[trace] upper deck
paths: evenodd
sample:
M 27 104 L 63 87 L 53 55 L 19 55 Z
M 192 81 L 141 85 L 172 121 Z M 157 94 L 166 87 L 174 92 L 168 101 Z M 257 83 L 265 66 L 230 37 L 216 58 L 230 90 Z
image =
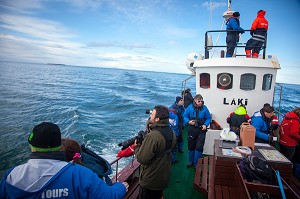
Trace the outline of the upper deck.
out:
M 224 50 L 226 49 L 226 45 L 213 45 L 208 37 L 208 33 L 226 33 L 226 31 L 208 31 L 206 34 L 205 56 L 204 57 L 198 53 L 190 53 L 186 63 L 188 68 L 196 78 L 196 94 L 200 94 L 204 97 L 205 104 L 209 109 L 212 115 L 212 118 L 220 124 L 224 128 L 228 127 L 226 120 L 227 116 L 237 108 L 237 106 L 242 104 L 246 106 L 248 114 L 251 115 L 262 108 L 263 104 L 268 103 L 273 104 L 273 98 L 276 79 L 278 69 L 280 69 L 280 65 L 275 55 L 266 55 L 266 42 L 262 48 L 262 54 L 257 58 L 246 58 L 245 53 L 235 54 L 235 57 L 228 58 L 224 58 Z M 237 43 L 237 48 L 242 48 L 242 52 L 244 50 L 245 44 L 241 43 Z M 220 57 L 216 56 L 215 49 L 219 49 Z M 210 57 L 210 53 L 215 55 Z

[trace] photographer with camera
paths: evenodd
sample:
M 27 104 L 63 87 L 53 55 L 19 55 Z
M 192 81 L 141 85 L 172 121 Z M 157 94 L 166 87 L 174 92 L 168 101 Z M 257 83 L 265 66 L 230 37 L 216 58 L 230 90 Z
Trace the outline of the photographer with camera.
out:
M 188 167 L 192 167 L 192 166 L 196 167 L 198 159 L 202 157 L 207 128 L 211 121 L 211 117 L 210 113 L 208 109 L 204 104 L 203 97 L 199 94 L 197 94 L 194 98 L 193 104 L 189 105 L 185 111 L 184 114 L 184 125 L 188 124 L 188 140 L 189 158 L 189 162 L 187 166 Z
M 149 133 L 147 133 L 142 143 L 138 143 L 136 139 L 134 146 L 134 150 L 136 155 L 137 161 L 141 164 L 140 169 L 140 173 L 139 182 L 140 186 L 139 193 L 139 199 L 160 199 L 163 191 L 168 185 L 171 171 L 171 162 L 172 154 L 171 152 L 174 147 L 176 143 L 176 136 L 172 129 L 169 126 L 169 113 L 168 109 L 164 106 L 158 105 L 160 106 L 155 106 L 150 117 L 151 124 Z

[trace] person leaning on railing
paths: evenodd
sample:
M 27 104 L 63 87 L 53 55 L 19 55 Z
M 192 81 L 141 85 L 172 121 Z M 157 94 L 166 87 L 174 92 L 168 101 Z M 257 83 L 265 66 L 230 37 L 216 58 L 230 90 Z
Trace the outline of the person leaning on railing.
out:
M 240 17 L 240 13 L 238 12 L 234 12 L 232 17 L 229 18 L 226 23 L 227 36 L 226 37 L 227 48 L 226 57 L 232 57 L 236 46 L 237 46 L 237 42 L 239 41 L 239 33 L 243 34 L 244 33 L 244 29 L 240 27 L 240 20 L 239 22 Z
M 265 42 L 266 38 L 266 33 L 268 29 L 268 20 L 266 19 L 265 18 L 266 11 L 264 10 L 259 10 L 257 14 L 257 18 L 253 21 L 250 31 L 250 33 L 252 37 L 247 41 L 245 49 L 247 59 L 248 58 L 258 58 L 259 53 L 261 49 L 261 48 Z M 252 50 L 252 54 L 251 56 L 251 52 Z

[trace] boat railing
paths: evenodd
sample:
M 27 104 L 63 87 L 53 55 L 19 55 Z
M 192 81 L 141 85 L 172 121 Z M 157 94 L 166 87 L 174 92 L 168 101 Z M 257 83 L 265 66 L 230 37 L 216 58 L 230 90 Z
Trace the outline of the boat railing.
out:
M 111 162 L 110 163 L 111 166 L 115 165 L 113 164 L 117 165 L 115 167 L 115 181 L 118 181 L 119 168 L 119 164 L 120 160 L 124 158 L 125 157 L 118 157 L 118 158 Z M 131 163 L 131 167 L 133 167 L 133 163 L 135 159 L 135 155 L 130 156 L 132 159 L 130 165 Z M 126 158 L 128 158 L 127 156 Z
M 220 33 L 218 34 L 224 33 L 224 34 L 228 32 L 235 32 L 239 35 L 240 31 L 232 30 L 210 30 L 212 31 L 207 31 L 205 34 L 205 59 L 209 59 L 209 51 L 213 48 L 226 48 L 227 46 L 228 45 L 213 45 L 212 41 L 210 42 L 209 43 L 208 35 L 212 33 Z M 261 47 L 262 49 L 262 58 L 265 59 L 266 55 L 267 37 L 267 32 L 263 30 L 256 30 L 256 32 L 264 32 L 265 34 L 265 39 L 263 44 Z M 243 43 L 237 43 L 237 46 L 229 46 L 227 47 L 244 48 L 247 46 Z M 223 49 L 221 52 L 221 58 L 223 56 L 224 58 L 224 51 Z M 235 56 L 246 56 L 246 54 L 238 54 Z M 249 32 L 253 30 L 251 30 L 244 30 L 244 32 Z M 260 47 L 260 46 L 252 46 L 254 45 L 250 46 L 254 48 L 256 47 Z M 225 37 L 226 39 L 226 36 Z M 222 52 L 223 51 L 223 54 Z
M 273 98 L 273 105 L 275 108 L 275 112 L 279 121 L 283 118 L 284 114 L 285 113 L 281 113 L 281 109 L 282 95 L 282 91 L 283 87 L 280 83 L 276 83 L 275 86 Z M 278 100 L 279 101 L 275 101 L 275 95 L 278 94 L 279 96 Z M 276 104 L 274 103 L 276 102 Z M 278 102 L 278 106 L 277 104 Z
M 186 82 L 192 78 L 196 76 L 193 74 L 194 75 L 190 75 L 189 77 L 182 81 L 182 85 L 180 93 L 180 94 L 182 97 L 184 93 L 183 92 L 185 91 L 186 87 Z

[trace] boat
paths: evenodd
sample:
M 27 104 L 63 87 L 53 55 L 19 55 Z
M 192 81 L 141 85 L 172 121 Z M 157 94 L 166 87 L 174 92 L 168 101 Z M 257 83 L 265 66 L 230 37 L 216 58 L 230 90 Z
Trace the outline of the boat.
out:
M 246 105 L 248 114 L 251 115 L 262 108 L 266 102 L 274 106 L 274 96 L 276 85 L 276 81 L 277 71 L 281 68 L 276 56 L 271 54 L 266 54 L 266 50 L 267 46 L 265 42 L 262 48 L 261 55 L 257 58 L 247 58 L 244 52 L 240 54 L 236 52 L 235 56 L 231 58 L 224 58 L 224 51 L 227 45 L 217 45 L 212 43 L 212 35 L 217 34 L 226 34 L 226 30 L 214 30 L 205 32 L 205 51 L 204 55 L 197 53 L 190 53 L 187 57 L 186 62 L 187 68 L 191 71 L 191 75 L 182 81 L 182 86 L 180 93 L 185 89 L 186 82 L 191 79 L 195 79 L 196 90 L 196 94 L 201 94 L 212 116 L 212 120 L 220 125 L 222 129 L 209 128 L 206 137 L 203 154 L 207 157 L 215 157 L 215 141 L 220 139 L 220 134 L 224 128 L 228 127 L 226 120 L 227 116 L 239 105 Z M 184 153 L 177 155 L 178 163 L 172 165 L 171 177 L 169 186 L 164 192 L 163 198 L 170 199 L 181 198 L 223 198 L 215 192 L 211 194 L 207 193 L 200 193 L 194 183 L 197 173 L 194 169 L 189 169 L 185 167 L 188 162 L 187 140 L 184 140 Z M 115 175 L 111 181 L 128 182 L 130 186 L 125 198 L 135 199 L 138 198 L 138 182 L 139 164 L 136 159 L 132 156 L 130 162 L 126 167 L 119 171 L 118 165 L 122 159 L 121 157 L 110 163 L 115 170 Z M 239 179 L 242 187 L 246 193 L 237 198 L 248 198 L 250 194 L 246 190 L 248 185 L 245 185 L 244 181 Z M 224 18 L 228 18 L 234 12 L 230 10 L 230 5 L 231 1 L 228 1 L 228 10 L 223 14 Z M 244 49 L 245 44 L 239 43 L 236 48 Z M 223 189 L 223 194 L 228 194 L 235 191 L 233 191 Z M 276 111 L 278 115 L 280 112 L 280 100 Z M 187 131 L 185 128 L 183 136 L 187 138 Z M 216 50 L 220 54 L 216 56 Z M 250 31 L 245 29 L 246 33 Z M 235 192 L 239 194 L 240 190 Z M 207 185 L 208 187 L 215 185 Z

